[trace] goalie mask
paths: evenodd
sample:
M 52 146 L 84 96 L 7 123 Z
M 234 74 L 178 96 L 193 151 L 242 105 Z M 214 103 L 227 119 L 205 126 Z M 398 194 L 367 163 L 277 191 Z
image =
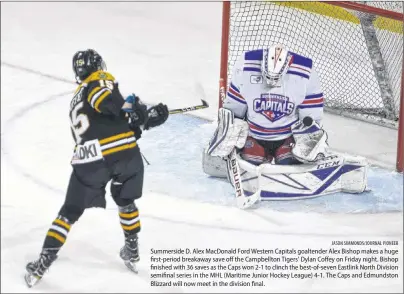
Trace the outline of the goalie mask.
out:
M 262 73 L 267 83 L 271 87 L 276 86 L 282 77 L 288 70 L 290 66 L 293 61 L 293 57 L 287 49 L 281 45 L 275 45 L 263 50 Z
M 96 71 L 101 70 L 106 71 L 106 65 L 104 61 L 100 55 L 96 51 L 92 49 L 88 49 L 84 51 L 80 51 L 76 52 L 73 58 L 73 69 L 77 83 L 80 83 L 91 74 Z

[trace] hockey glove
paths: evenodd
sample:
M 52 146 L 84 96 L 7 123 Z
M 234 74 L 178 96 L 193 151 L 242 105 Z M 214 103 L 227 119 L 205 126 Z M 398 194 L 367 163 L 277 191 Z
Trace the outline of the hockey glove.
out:
M 169 115 L 169 111 L 167 105 L 165 105 L 161 103 L 158 104 L 148 109 L 148 119 L 144 125 L 144 130 L 148 130 L 149 129 L 160 125 L 164 123 L 167 119 Z
M 134 135 L 137 141 L 138 140 L 141 138 L 142 133 L 142 129 L 139 127 L 134 127 L 136 128 L 131 128 L 131 129 L 134 133 Z
M 147 122 L 148 118 L 147 106 L 145 105 L 141 102 L 139 97 L 134 94 L 130 94 L 125 100 L 125 102 L 132 104 L 132 108 L 128 109 L 124 109 L 128 114 L 130 119 L 129 124 L 130 128 L 133 130 L 139 127 Z

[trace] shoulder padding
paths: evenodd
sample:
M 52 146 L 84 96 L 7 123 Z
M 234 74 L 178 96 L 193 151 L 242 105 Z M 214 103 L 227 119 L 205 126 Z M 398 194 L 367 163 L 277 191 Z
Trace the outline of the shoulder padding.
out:
M 312 59 L 292 52 L 291 53 L 293 57 L 293 64 L 297 65 L 304 66 L 311 69 L 313 64 L 313 63 Z
M 246 52 L 244 56 L 246 61 L 250 61 L 254 60 L 259 61 L 257 60 L 262 60 L 263 56 L 263 49 L 257 49 L 259 50 L 254 50 Z
M 87 84 L 94 81 L 103 80 L 108 80 L 115 81 L 115 79 L 110 73 L 103 71 L 97 71 L 93 73 L 82 82 Z

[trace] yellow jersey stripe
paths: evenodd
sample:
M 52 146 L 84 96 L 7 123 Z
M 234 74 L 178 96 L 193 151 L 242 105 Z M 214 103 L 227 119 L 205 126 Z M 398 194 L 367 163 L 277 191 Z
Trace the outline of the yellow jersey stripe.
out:
M 95 103 L 94 107 L 96 111 L 101 112 L 99 109 L 99 104 L 110 94 L 112 93 L 108 90 L 106 91 L 98 98 L 97 99 Z
M 136 228 L 140 227 L 140 222 L 138 222 L 133 225 L 129 226 L 121 225 L 124 230 L 132 230 Z
M 134 143 L 128 144 L 127 144 L 113 148 L 107 150 L 102 152 L 102 155 L 105 156 L 110 154 L 113 153 L 124 150 L 136 147 L 137 143 L 135 141 Z
M 48 236 L 52 237 L 56 239 L 62 243 L 63 243 L 65 242 L 65 238 L 54 232 L 52 232 L 48 231 L 47 236 Z
M 110 73 L 100 70 L 93 73 L 85 79 L 82 83 L 83 84 L 87 84 L 94 81 L 105 80 L 110 80 L 115 81 L 114 75 L 113 77 Z
M 134 132 L 132 131 L 124 133 L 123 133 L 116 135 L 100 140 L 99 141 L 100 145 L 102 145 L 113 141 L 117 141 L 117 140 L 129 137 L 134 136 Z
M 71 226 L 65 222 L 59 219 L 55 219 L 54 223 L 55 223 L 67 229 L 68 230 L 70 230 Z
M 75 91 L 74 94 L 75 95 L 84 87 L 81 85 L 79 85 Z
M 100 87 L 96 87 L 89 93 L 88 98 L 88 102 L 91 104 L 92 97 L 94 96 L 96 92 L 97 92 L 102 88 Z
M 134 218 L 138 216 L 139 214 L 139 212 L 137 211 L 130 213 L 119 213 L 119 217 L 120 216 L 124 218 Z

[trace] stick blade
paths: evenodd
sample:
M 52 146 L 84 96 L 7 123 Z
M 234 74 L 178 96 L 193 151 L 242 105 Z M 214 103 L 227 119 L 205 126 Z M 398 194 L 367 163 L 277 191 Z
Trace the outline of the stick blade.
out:
M 256 203 L 261 199 L 260 194 L 261 194 L 259 189 L 257 192 L 249 196 L 245 196 L 239 197 L 237 199 L 237 206 L 242 209 L 246 209 L 252 206 Z
M 203 99 L 201 99 L 203 107 L 204 106 L 205 107 L 209 107 L 209 105 L 207 101 Z

